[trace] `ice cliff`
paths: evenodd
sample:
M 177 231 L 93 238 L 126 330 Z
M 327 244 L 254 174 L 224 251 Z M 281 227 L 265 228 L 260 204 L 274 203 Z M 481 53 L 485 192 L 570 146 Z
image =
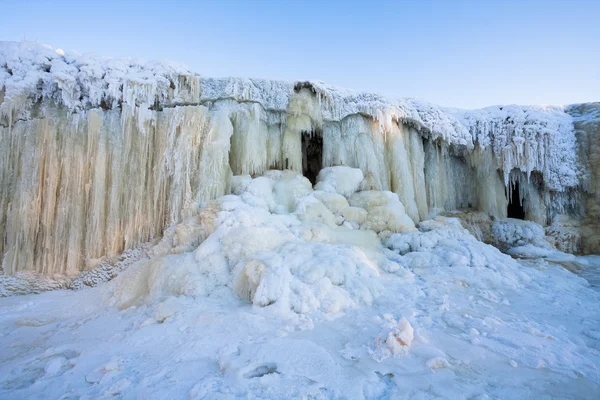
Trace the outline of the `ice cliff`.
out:
M 527 219 L 556 229 L 550 232 L 559 244 L 568 242 L 575 251 L 597 251 L 598 239 L 586 239 L 581 226 L 589 215 L 598 220 L 598 104 L 571 106 L 498 106 L 472 111 L 446 109 L 414 99 L 390 100 L 374 94 L 358 93 L 313 81 L 289 82 L 233 78 L 205 78 L 173 63 L 104 58 L 57 50 L 34 43 L 0 42 L 0 255 L 4 273 L 10 275 L 25 269 L 52 276 L 72 276 L 98 265 L 98 260 L 159 238 L 176 224 L 196 216 L 215 199 L 235 191 L 243 176 L 259 176 L 271 170 L 290 170 L 315 180 L 322 168 L 340 165 L 360 169 L 364 177 L 347 193 L 374 191 L 393 193 L 405 213 L 404 225 L 415 224 L 443 210 L 473 209 L 504 219 L 514 189 Z M 365 215 L 351 206 L 334 216 L 358 230 L 374 230 L 373 225 L 364 224 Z M 277 215 L 296 211 L 284 199 L 297 194 L 276 193 L 279 198 L 268 211 Z M 319 182 L 323 187 L 338 181 L 330 177 Z M 245 279 L 261 272 L 252 270 Z M 567 229 L 572 235 L 564 239 Z

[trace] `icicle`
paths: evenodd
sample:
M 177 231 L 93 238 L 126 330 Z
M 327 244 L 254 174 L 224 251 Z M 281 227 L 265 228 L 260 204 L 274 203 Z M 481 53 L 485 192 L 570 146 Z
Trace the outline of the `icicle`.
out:
M 247 107 L 243 107 L 233 114 L 233 121 L 234 133 L 232 139 L 231 158 L 231 166 L 235 175 L 260 174 L 268 168 L 267 146 L 268 130 L 263 113 L 262 107 L 255 102 Z
M 290 99 L 287 109 L 288 116 L 282 142 L 282 158 L 283 168 L 291 170 L 302 173 L 302 153 L 301 136 L 304 132 L 308 133 L 322 129 L 322 116 L 318 101 L 309 89 L 303 89 Z
M 413 221 L 417 222 L 421 219 L 415 198 L 415 192 L 412 161 L 407 150 L 410 148 L 409 141 L 409 129 L 403 125 L 395 125 L 390 132 L 387 143 L 390 163 L 391 177 L 391 188 L 393 192 L 397 193 L 406 210 L 406 212 Z
M 428 214 L 426 188 L 425 183 L 424 161 L 425 157 L 422 138 L 415 129 L 411 128 L 409 136 L 410 146 L 410 153 L 413 179 L 413 183 L 415 191 L 415 199 L 419 214 L 419 219 L 414 219 L 415 222 L 426 219 Z

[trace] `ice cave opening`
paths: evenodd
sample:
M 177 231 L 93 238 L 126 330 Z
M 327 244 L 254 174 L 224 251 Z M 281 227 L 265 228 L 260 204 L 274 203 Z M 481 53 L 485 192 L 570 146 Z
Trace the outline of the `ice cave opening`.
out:
M 512 218 L 524 220 L 525 218 L 525 212 L 523 202 L 520 197 L 519 182 L 517 181 L 512 184 L 509 196 L 509 202 L 507 208 L 507 217 Z
M 302 132 L 302 160 L 303 174 L 314 186 L 317 176 L 322 168 L 323 140 L 322 136 L 318 132 L 312 131 L 314 132 Z

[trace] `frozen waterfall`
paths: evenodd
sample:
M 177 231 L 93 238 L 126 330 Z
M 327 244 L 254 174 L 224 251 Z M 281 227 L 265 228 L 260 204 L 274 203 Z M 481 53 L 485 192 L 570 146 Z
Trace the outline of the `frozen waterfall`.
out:
M 117 254 L 151 240 L 159 240 L 166 229 L 199 212 L 209 201 L 232 192 L 232 176 L 249 175 L 258 176 L 272 169 L 287 169 L 314 178 L 321 168 L 342 165 L 362 170 L 361 190 L 393 191 L 415 224 L 442 210 L 472 209 L 505 219 L 512 192 L 516 187 L 525 218 L 555 228 L 557 238 L 570 228 L 577 237 L 576 251 L 598 251 L 599 237 L 580 235 L 580 229 L 595 231 L 592 226 L 580 227 L 585 215 L 599 216 L 599 105 L 526 107 L 522 106 L 491 107 L 474 111 L 444 109 L 412 99 L 389 100 L 377 95 L 353 92 L 317 82 L 287 82 L 230 78 L 220 79 L 205 78 L 175 64 L 108 59 L 59 51 L 33 43 L 1 42 L 0 47 L 0 255 L 5 275 L 26 269 L 51 276 L 71 276 L 95 266 L 99 258 Z M 570 223 L 563 230 L 561 220 Z

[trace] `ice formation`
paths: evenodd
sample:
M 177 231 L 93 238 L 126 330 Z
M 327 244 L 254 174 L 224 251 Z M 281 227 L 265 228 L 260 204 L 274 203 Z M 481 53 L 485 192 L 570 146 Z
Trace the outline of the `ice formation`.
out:
M 358 189 L 363 191 L 348 199 L 350 206 L 319 218 L 343 219 L 352 227 L 373 230 L 411 231 L 417 223 L 443 210 L 470 209 L 504 219 L 514 190 L 526 218 L 547 227 L 549 236 L 570 251 L 594 252 L 598 250 L 598 235 L 590 234 L 596 225 L 581 222 L 599 213 L 597 181 L 598 149 L 598 104 L 563 107 L 494 107 L 473 111 L 446 109 L 412 99 L 389 100 L 377 95 L 353 92 L 317 82 L 288 82 L 231 78 L 216 79 L 202 77 L 177 64 L 110 59 L 56 50 L 33 43 L 0 43 L 0 251 L 3 273 L 11 275 L 26 269 L 53 277 L 72 277 L 95 266 L 95 260 L 116 255 L 162 237 L 177 224 L 198 214 L 199 209 L 247 182 L 241 176 L 259 176 L 271 169 L 288 170 L 314 178 L 320 173 L 318 204 L 337 201 L 325 193 L 338 191 L 343 197 Z M 294 211 L 282 188 L 274 188 L 279 199 L 254 198 L 275 214 Z M 355 176 L 335 177 L 326 168 L 339 165 L 360 169 Z M 252 190 L 262 191 L 269 181 L 251 182 Z M 362 198 L 368 190 L 378 191 L 379 200 Z M 321 206 L 310 203 L 306 215 L 318 214 Z M 386 224 L 405 212 L 407 216 L 395 226 Z
M 376 232 L 401 232 L 415 229 L 414 224 L 403 212 L 396 195 L 390 192 L 366 191 L 356 193 L 358 184 L 351 191 L 343 184 L 338 192 L 313 191 L 307 179 L 292 172 L 271 170 L 261 177 L 232 180 L 244 182 L 236 185 L 235 195 L 224 196 L 212 202 L 200 212 L 199 216 L 177 224 L 175 237 L 169 234 L 151 250 L 152 258 L 139 261 L 122 273 L 112 282 L 111 303 L 120 308 L 160 301 L 169 296 L 206 296 L 221 286 L 230 286 L 239 297 L 261 307 L 274 305 L 285 315 L 291 311 L 302 314 L 317 311 L 332 313 L 372 302 L 381 289 L 376 278 L 381 270 L 403 272 L 408 278 L 411 274 L 381 254 L 382 247 Z M 361 170 L 339 166 L 322 173 L 316 187 L 332 183 L 330 177 L 362 177 Z M 361 209 L 363 218 L 346 219 L 345 215 L 355 216 L 355 209 Z M 361 200 L 352 205 L 357 194 L 362 194 Z M 379 229 L 370 229 L 376 223 Z
M 600 388 L 597 276 L 585 275 L 591 284 L 567 270 L 589 273 L 599 257 L 568 254 L 597 252 L 600 247 L 600 103 L 541 107 L 501 106 L 472 111 L 446 109 L 412 99 L 389 100 L 374 94 L 357 93 L 314 81 L 287 82 L 226 78 L 204 78 L 177 64 L 99 58 L 28 43 L 0 43 L 0 297 L 59 289 L 93 288 L 0 299 L 0 397 L 252 398 L 546 398 L 596 398 Z

